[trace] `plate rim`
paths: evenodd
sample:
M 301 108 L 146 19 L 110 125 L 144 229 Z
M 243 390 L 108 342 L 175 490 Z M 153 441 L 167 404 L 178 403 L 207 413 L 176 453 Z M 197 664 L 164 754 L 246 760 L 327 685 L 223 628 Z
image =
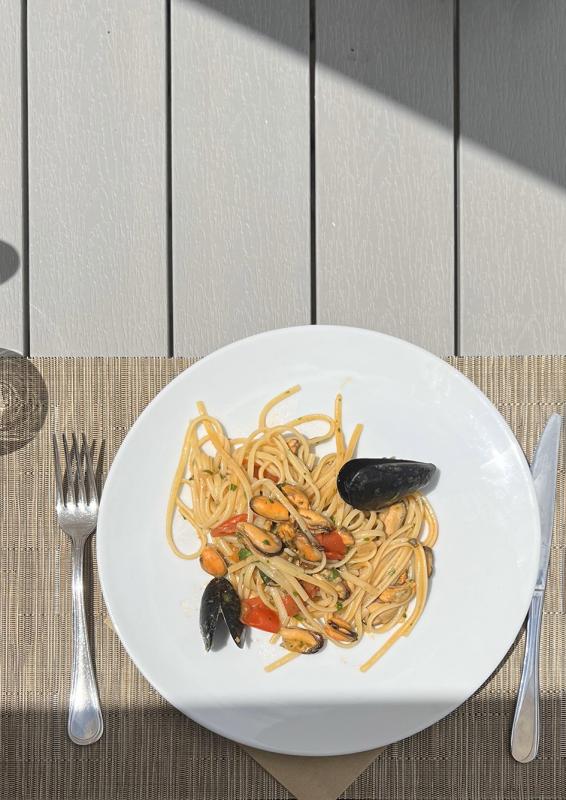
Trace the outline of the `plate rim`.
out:
M 373 336 L 398 343 L 440 364 L 476 395 L 481 404 L 495 413 L 520 462 L 526 488 L 530 496 L 530 503 L 538 510 L 538 501 L 528 461 L 511 427 L 496 406 L 478 386 L 459 370 L 443 358 L 420 346 L 401 338 L 383 332 L 355 326 L 328 324 L 306 324 L 271 329 L 238 339 L 214 350 L 186 367 L 155 395 L 136 418 L 119 447 L 108 471 L 102 492 L 95 538 L 98 576 L 105 605 L 114 629 L 133 664 L 149 684 L 171 705 L 185 716 L 224 738 L 228 738 L 221 728 L 202 719 L 198 710 L 189 714 L 174 703 L 159 682 L 151 678 L 141 666 L 122 634 L 108 599 L 109 593 L 105 575 L 104 539 L 98 535 L 105 517 L 105 488 L 111 479 L 116 466 L 122 461 L 125 446 L 140 422 L 150 411 L 157 398 L 173 389 L 174 385 L 182 379 L 188 370 L 194 371 L 219 354 L 235 349 L 244 343 L 279 335 L 291 330 L 311 333 L 318 330 L 328 330 L 335 333 L 348 332 Z M 527 596 L 528 600 L 521 609 L 521 621 L 501 650 L 497 662 L 483 678 L 467 692 L 466 698 L 451 705 L 424 727 L 418 726 L 410 730 L 403 739 L 430 727 L 446 717 L 463 704 L 490 678 L 506 659 L 528 613 L 536 582 L 538 559 L 533 558 L 529 583 L 530 590 Z M 232 740 L 244 746 L 287 755 L 309 757 L 331 757 L 369 751 L 389 745 L 372 745 L 363 750 L 343 748 L 336 750 L 305 754 L 303 751 L 269 746 L 258 748 L 257 742 L 244 736 Z M 536 539 L 535 553 L 540 551 L 540 519 L 537 513 L 533 533 Z

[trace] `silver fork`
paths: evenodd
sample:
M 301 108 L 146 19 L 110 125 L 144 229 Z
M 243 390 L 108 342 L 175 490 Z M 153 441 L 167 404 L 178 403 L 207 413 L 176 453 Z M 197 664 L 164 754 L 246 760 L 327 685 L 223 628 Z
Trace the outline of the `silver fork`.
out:
M 86 745 L 96 742 L 103 734 L 103 722 L 87 632 L 84 598 L 83 574 L 84 546 L 96 526 L 98 511 L 98 499 L 90 451 L 84 433 L 82 439 L 90 500 L 85 485 L 85 476 L 76 436 L 73 432 L 71 451 L 64 433 L 62 438 L 67 478 L 67 490 L 64 496 L 62 473 L 57 438 L 53 434 L 53 443 L 56 483 L 56 509 L 59 526 L 70 537 L 72 544 L 73 651 L 71 689 L 69 705 L 68 735 L 75 744 Z M 76 478 L 78 486 L 78 499 L 75 494 L 73 468 L 73 461 L 76 461 Z

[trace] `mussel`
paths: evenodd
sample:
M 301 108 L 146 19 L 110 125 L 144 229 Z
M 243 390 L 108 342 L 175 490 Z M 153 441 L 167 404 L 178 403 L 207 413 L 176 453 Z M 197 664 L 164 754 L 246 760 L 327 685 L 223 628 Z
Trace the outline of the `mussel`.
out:
M 331 532 L 335 527 L 333 523 L 325 516 L 309 508 L 304 509 L 302 507 L 299 511 L 309 530 L 315 533 Z
M 251 498 L 250 502 L 250 506 L 252 510 L 256 515 L 261 516 L 271 521 L 285 521 L 289 519 L 289 512 L 282 503 L 279 502 L 263 495 L 258 495 Z
M 383 603 L 391 603 L 400 604 L 408 602 L 415 594 L 416 588 L 415 581 L 409 580 L 402 584 L 388 587 L 379 595 L 379 601 Z
M 344 501 L 355 508 L 366 511 L 378 510 L 424 487 L 434 476 L 437 467 L 433 464 L 397 459 L 377 458 L 379 459 L 361 458 L 351 460 L 345 463 L 340 470 L 337 479 L 337 487 L 340 495 Z
M 282 552 L 283 548 L 283 543 L 278 536 L 265 529 L 250 523 L 242 522 L 237 525 L 237 532 L 242 535 L 247 544 L 265 556 L 275 556 Z
M 227 564 L 224 557 L 217 548 L 212 545 L 208 545 L 203 550 L 199 559 L 200 564 L 203 570 L 215 577 L 223 577 L 227 572 Z
M 366 607 L 364 622 L 366 621 L 368 616 L 376 612 L 375 616 L 373 619 L 373 625 L 383 625 L 388 623 L 395 617 L 398 612 L 397 606 L 392 608 L 385 604 L 379 601 L 375 601 Z
M 209 651 L 212 645 L 219 617 L 223 617 L 231 637 L 239 648 L 243 646 L 244 625 L 240 619 L 241 607 L 240 598 L 230 582 L 225 578 L 213 578 L 206 587 L 202 597 L 200 609 L 200 627 L 204 642 L 206 651 Z
M 282 640 L 282 647 L 294 653 L 309 654 L 313 654 L 319 651 L 323 647 L 324 641 L 324 637 L 318 632 L 310 629 L 295 627 L 284 627 L 280 629 L 280 633 Z
M 322 548 L 310 542 L 303 533 L 297 535 L 290 546 L 296 551 L 300 558 L 308 562 L 315 563 L 322 561 L 323 553 L 324 552 Z
M 290 522 L 280 522 L 276 529 L 276 534 L 287 547 L 293 542 L 297 535 L 298 530 L 294 523 Z
M 386 535 L 389 536 L 396 532 L 402 526 L 406 516 L 406 508 L 404 502 L 396 502 L 387 507 L 384 511 L 379 514 L 380 518 L 383 523 Z
M 423 550 L 424 549 L 427 567 L 427 576 L 430 578 L 433 572 L 434 558 L 433 550 L 428 546 L 424 546 Z
M 353 625 L 338 615 L 334 614 L 328 618 L 328 619 L 324 629 L 326 636 L 336 641 L 346 643 L 352 643 L 358 640 L 358 635 Z
M 309 508 L 309 499 L 305 492 L 300 487 L 286 483 L 281 485 L 281 490 L 295 508 L 300 510 Z
M 338 595 L 339 600 L 343 601 L 347 599 L 351 596 L 351 591 L 345 580 L 338 574 L 337 570 L 324 570 L 321 574 L 324 579 L 331 582 Z

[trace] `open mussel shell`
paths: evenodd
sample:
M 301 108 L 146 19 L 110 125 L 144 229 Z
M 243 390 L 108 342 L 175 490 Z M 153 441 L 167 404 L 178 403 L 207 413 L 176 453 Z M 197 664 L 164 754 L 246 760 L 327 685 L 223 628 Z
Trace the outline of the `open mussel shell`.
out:
M 200 626 L 206 650 L 210 650 L 212 645 L 219 617 L 222 615 L 232 638 L 239 647 L 243 647 L 244 624 L 240 621 L 241 607 L 240 598 L 230 582 L 225 578 L 213 578 L 206 587 L 201 600 L 200 613 Z
M 434 464 L 398 459 L 377 458 L 379 459 L 362 458 L 351 460 L 345 463 L 340 470 L 337 479 L 338 492 L 344 501 L 355 508 L 366 511 L 378 510 L 426 486 L 435 474 L 436 468 Z
M 205 646 L 206 651 L 210 651 L 214 636 L 220 611 L 220 594 L 218 590 L 217 583 L 219 579 L 212 579 L 206 587 L 201 598 L 200 613 L 200 627 Z

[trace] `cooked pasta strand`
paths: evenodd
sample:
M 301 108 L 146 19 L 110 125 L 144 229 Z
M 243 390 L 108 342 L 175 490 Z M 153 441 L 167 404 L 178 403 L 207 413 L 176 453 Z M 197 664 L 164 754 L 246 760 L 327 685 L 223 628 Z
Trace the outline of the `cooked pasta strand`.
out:
M 362 425 L 356 425 L 348 441 L 343 433 L 342 396 L 336 395 L 333 418 L 324 414 L 310 414 L 270 426 L 268 417 L 276 406 L 300 390 L 295 385 L 271 399 L 259 413 L 258 427 L 247 436 L 228 438 L 220 421 L 208 413 L 205 403 L 197 402 L 197 415 L 187 426 L 172 484 L 166 512 L 166 539 L 174 554 L 183 559 L 196 559 L 207 545 L 215 545 L 225 564 L 225 573 L 240 597 L 245 622 L 247 600 L 278 619 L 281 626 L 310 628 L 339 647 L 353 647 L 367 634 L 389 634 L 381 646 L 360 668 L 364 673 L 402 637 L 410 634 L 424 610 L 429 585 L 426 548 L 434 548 L 438 534 L 438 522 L 429 501 L 418 492 L 404 498 L 398 526 L 391 531 L 391 514 L 386 533 L 381 511 L 364 512 L 347 505 L 337 492 L 336 477 L 343 464 L 353 457 L 362 432 Z M 189 554 L 182 551 L 175 541 L 175 523 L 180 516 L 194 529 L 199 547 Z M 261 533 L 253 542 L 240 525 L 244 520 L 265 530 L 265 545 L 282 540 L 280 554 L 262 551 Z M 266 515 L 273 504 L 279 516 L 272 522 L 253 514 L 249 501 L 262 495 Z M 269 672 L 295 660 L 299 652 L 290 652 L 265 668 Z M 316 445 L 334 440 L 335 452 L 317 456 Z M 332 616 L 346 627 L 347 635 L 333 635 Z M 310 516 L 298 500 L 309 505 Z M 275 632 L 272 643 L 282 638 Z

